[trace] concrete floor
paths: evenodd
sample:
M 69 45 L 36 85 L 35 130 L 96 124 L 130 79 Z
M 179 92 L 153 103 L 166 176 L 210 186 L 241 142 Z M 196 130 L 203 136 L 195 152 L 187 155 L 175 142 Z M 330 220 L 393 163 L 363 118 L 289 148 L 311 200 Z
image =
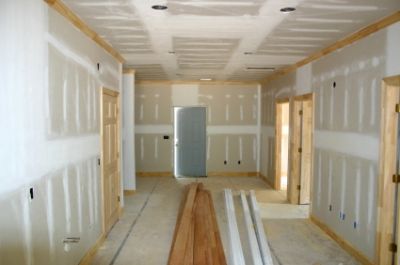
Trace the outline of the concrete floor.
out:
M 286 203 L 284 192 L 275 191 L 270 188 L 259 178 L 243 177 L 218 177 L 194 179 L 177 179 L 165 178 L 137 178 L 137 193 L 132 196 L 126 196 L 123 216 L 115 225 L 109 234 L 107 239 L 95 255 L 92 264 L 107 265 L 115 264 L 120 265 L 130 264 L 139 265 L 161 265 L 167 262 L 178 211 L 182 196 L 183 187 L 193 181 L 202 182 L 212 193 L 223 244 L 227 247 L 227 226 L 223 194 L 223 188 L 230 188 L 234 190 L 255 190 L 268 240 L 274 257 L 274 265 L 342 265 L 359 264 L 346 252 L 322 231 L 308 220 L 308 206 L 295 206 Z M 235 199 L 239 230 L 242 230 L 241 209 L 238 195 Z M 244 251 L 248 248 L 246 242 L 246 236 L 242 240 Z M 245 253 L 246 261 L 250 257 Z

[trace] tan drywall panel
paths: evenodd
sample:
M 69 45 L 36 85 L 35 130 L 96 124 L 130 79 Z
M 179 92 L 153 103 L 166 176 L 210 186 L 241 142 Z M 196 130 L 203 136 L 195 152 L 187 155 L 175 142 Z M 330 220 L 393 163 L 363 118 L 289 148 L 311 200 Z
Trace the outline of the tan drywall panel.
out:
M 7 218 L 0 218 L 0 231 L 1 235 L 0 242 L 0 264 L 41 264 L 45 265 L 58 264 L 78 264 L 80 260 L 88 249 L 95 243 L 101 232 L 100 203 L 100 176 L 97 163 L 97 158 L 92 158 L 55 171 L 45 176 L 40 180 L 25 186 L 18 190 L 0 196 L 0 208 Z M 80 237 L 80 242 L 72 244 L 64 244 L 63 241 L 68 237 Z M 29 187 L 33 187 L 34 195 L 32 200 L 29 195 Z
M 135 90 L 135 123 L 139 125 L 142 124 L 172 124 L 172 91 L 170 85 L 157 84 L 155 85 L 138 85 Z
M 256 85 L 199 85 L 199 103 L 207 106 L 209 114 L 208 121 L 209 125 L 257 125 L 257 110 L 258 94 Z
M 163 139 L 164 135 L 156 134 L 136 134 L 135 137 L 136 170 L 139 172 L 167 172 L 172 171 L 172 146 L 172 141 L 173 143 L 172 135 L 169 135 L 171 139 Z

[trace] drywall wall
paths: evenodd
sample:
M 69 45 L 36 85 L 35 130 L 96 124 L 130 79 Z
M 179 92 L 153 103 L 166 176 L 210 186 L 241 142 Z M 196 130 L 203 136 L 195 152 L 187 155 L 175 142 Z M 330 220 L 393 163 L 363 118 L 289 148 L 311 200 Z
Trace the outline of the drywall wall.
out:
M 400 73 L 399 63 L 393 63 L 400 60 L 400 52 L 397 47 L 400 33 L 400 22 L 393 25 L 349 46 L 337 51 L 301 68 L 294 72 L 270 82 L 263 87 L 262 94 L 263 105 L 262 116 L 263 125 L 262 134 L 262 173 L 267 175 L 273 183 L 274 177 L 273 159 L 275 114 L 272 106 L 277 98 L 282 98 L 311 92 L 315 92 L 315 127 L 314 142 L 315 148 L 314 161 L 312 213 L 315 216 L 369 259 L 374 261 L 377 214 L 377 207 L 380 117 L 380 88 L 382 78 Z
M 134 123 L 135 115 L 135 109 L 134 105 L 135 101 L 135 75 L 134 71 L 128 71 L 123 74 L 123 91 L 123 108 L 122 117 L 123 121 L 122 123 L 123 137 L 122 141 L 123 163 L 123 181 L 125 190 L 131 190 L 131 191 L 136 189 L 136 178 L 135 155 L 135 146 L 134 131 L 135 121 Z
M 2 170 L 0 174 L 0 210 L 2 214 L 0 221 L 0 264 L 77 264 L 86 252 L 96 241 L 101 233 L 100 169 L 98 159 L 100 154 L 99 115 L 99 94 L 101 85 L 118 90 L 120 86 L 121 64 L 79 31 L 41 0 L 2 1 L 0 11 L 0 33 L 3 38 L 0 51 L 0 69 L 2 84 L 1 90 L 3 99 L 0 109 L 0 158 L 2 162 Z M 79 243 L 62 243 L 69 237 L 80 237 Z
M 258 163 L 259 115 L 259 88 L 257 84 L 230 84 L 216 83 L 206 84 L 196 83 L 180 84 L 156 82 L 152 83 L 138 84 L 135 91 L 135 131 L 136 163 L 138 172 L 173 172 L 173 106 L 207 106 L 207 172 L 258 172 Z M 170 138 L 165 140 L 164 135 Z

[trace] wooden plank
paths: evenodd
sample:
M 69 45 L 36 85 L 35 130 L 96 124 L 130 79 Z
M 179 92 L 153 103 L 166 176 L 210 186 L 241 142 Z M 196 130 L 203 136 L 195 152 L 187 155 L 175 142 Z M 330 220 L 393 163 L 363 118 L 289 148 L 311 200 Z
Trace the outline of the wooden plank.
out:
M 327 234 L 334 240 L 345 250 L 351 255 L 358 260 L 361 264 L 366 265 L 374 265 L 375 263 L 371 261 L 349 243 L 334 232 L 327 226 L 317 218 L 311 214 L 310 219 L 311 221 Z M 391 264 L 389 263 L 378 263 L 382 265 L 387 264 Z
M 294 71 L 299 68 L 309 63 L 317 60 L 328 54 L 347 46 L 368 36 L 397 22 L 400 21 L 400 11 L 397 11 L 392 14 L 374 23 L 369 25 L 358 31 L 315 53 L 300 61 L 292 65 L 279 69 L 275 71 L 270 75 L 265 78 L 261 81 L 262 84 L 266 84 L 271 81 L 279 77 L 287 74 Z
M 281 169 L 282 165 L 281 165 L 282 133 L 282 106 L 278 101 L 275 105 L 276 112 L 275 125 L 275 168 L 274 189 L 276 190 L 280 190 L 281 188 Z
M 382 83 L 381 102 L 381 128 L 380 151 L 379 179 L 378 202 L 378 216 L 376 254 L 378 264 L 390 264 L 392 259 L 392 254 L 389 250 L 389 244 L 393 243 L 394 209 L 394 201 L 396 185 L 392 182 L 392 175 L 396 173 L 397 134 L 398 115 L 395 111 L 396 104 L 399 103 L 400 85 L 400 76 L 383 79 Z
M 179 223 L 176 230 L 176 236 L 171 248 L 168 264 L 173 265 L 177 265 L 184 264 L 184 259 L 182 258 L 186 250 L 187 246 L 188 239 L 191 229 L 192 218 L 195 200 L 198 188 L 198 183 L 192 183 L 190 185 L 188 193 Z
M 136 194 L 136 190 L 124 190 L 124 196 L 132 196 Z
M 78 29 L 105 50 L 112 56 L 116 59 L 121 63 L 124 63 L 124 58 L 108 43 L 103 39 L 93 30 L 81 19 L 69 8 L 60 0 L 44 0 L 46 3 L 69 21 Z
M 216 243 L 216 249 L 218 257 L 218 264 L 222 265 L 226 265 L 227 264 L 223 247 L 222 241 L 220 235 L 216 214 L 210 191 L 206 191 L 208 197 L 208 201 L 210 210 L 210 217 L 212 221 L 212 231 L 214 235 Z

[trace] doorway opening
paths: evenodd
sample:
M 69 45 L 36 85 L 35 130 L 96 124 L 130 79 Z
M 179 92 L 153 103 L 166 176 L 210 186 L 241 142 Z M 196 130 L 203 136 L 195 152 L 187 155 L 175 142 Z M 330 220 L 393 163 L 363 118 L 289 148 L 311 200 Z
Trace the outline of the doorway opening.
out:
M 207 175 L 206 164 L 206 107 L 174 107 L 174 173 L 175 177 L 204 177 Z
M 310 204 L 311 200 L 313 164 L 313 142 L 314 120 L 314 94 L 307 94 L 305 95 L 293 97 L 291 111 L 291 117 L 290 150 L 289 155 L 290 157 L 288 193 L 290 203 L 295 204 Z
M 275 178 L 274 189 L 282 191 L 287 191 L 288 179 L 289 140 L 289 120 L 290 116 L 289 107 L 289 99 L 286 99 L 277 101 L 276 106 L 276 132 L 275 167 Z
M 380 156 L 378 208 L 379 217 L 377 231 L 377 253 L 376 253 L 378 264 L 400 264 L 400 255 L 398 255 L 396 250 L 400 243 L 399 220 L 400 222 L 399 208 L 400 158 L 400 80 L 400 76 L 395 76 L 384 79 L 382 84 L 381 101 L 381 125 Z

